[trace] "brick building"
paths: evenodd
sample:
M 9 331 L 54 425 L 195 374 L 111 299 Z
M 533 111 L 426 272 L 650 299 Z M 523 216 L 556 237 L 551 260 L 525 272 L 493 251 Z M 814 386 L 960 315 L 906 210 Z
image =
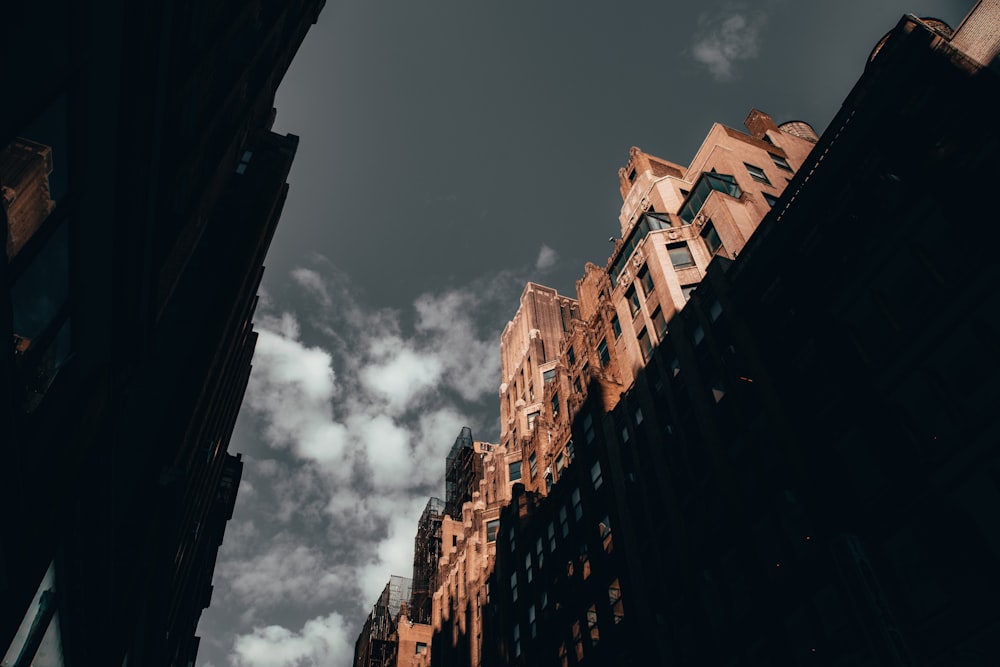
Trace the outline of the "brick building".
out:
M 251 323 L 265 255 L 287 194 L 286 180 L 299 140 L 271 132 L 275 90 L 323 4 L 322 0 L 105 3 L 90 7 L 62 0 L 44 0 L 6 5 L 0 31 L 0 55 L 8 67 L 0 116 L 0 240 L 0 336 L 9 341 L 0 357 L 0 526 L 0 655 L 5 664 L 130 665 L 190 665 L 197 659 L 197 619 L 210 601 L 216 555 L 236 497 L 243 462 L 226 452 L 249 375 L 256 335 Z

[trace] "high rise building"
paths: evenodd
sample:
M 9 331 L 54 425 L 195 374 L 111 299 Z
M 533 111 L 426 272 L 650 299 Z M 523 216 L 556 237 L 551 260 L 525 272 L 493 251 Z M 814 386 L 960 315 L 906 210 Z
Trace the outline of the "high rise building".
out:
M 1000 425 L 989 409 L 1000 397 L 991 382 L 997 326 L 996 265 L 980 245 L 955 259 L 941 254 L 935 230 L 955 224 L 973 239 L 986 234 L 994 203 L 981 191 L 950 198 L 940 186 L 964 175 L 989 180 L 998 173 L 993 155 L 1000 133 L 992 117 L 1000 101 L 996 56 L 1000 43 L 1000 3 L 983 1 L 955 31 L 939 21 L 907 16 L 876 46 L 861 78 L 828 128 L 737 256 L 715 256 L 655 346 L 623 354 L 635 370 L 613 408 L 589 394 L 571 419 L 575 459 L 549 491 L 514 488 L 512 502 L 502 510 L 483 641 L 499 648 L 487 664 L 811 664 L 990 664 L 1000 620 L 990 593 L 996 589 L 1000 536 L 992 516 L 1000 495 L 993 470 L 1000 469 Z M 864 234 L 847 238 L 844 226 Z
M 400 644 L 399 626 L 408 626 L 407 615 L 407 604 L 412 592 L 412 581 L 408 578 L 392 575 L 368 616 L 355 645 L 354 667 L 396 667 L 398 663 Z
M 989 183 L 997 174 L 1000 1 L 981 0 L 955 31 L 939 20 L 904 16 L 871 52 L 860 79 L 822 138 L 801 120 L 778 124 L 756 109 L 746 119 L 748 135 L 716 124 L 687 168 L 634 149 L 618 177 L 623 200 L 620 237 L 605 267 L 588 264 L 574 300 L 530 283 L 502 339 L 501 443 L 483 456 L 480 492 L 462 505 L 461 526 L 446 516 L 433 611 L 432 661 L 434 665 L 823 664 L 834 665 L 991 664 L 1000 618 L 990 597 L 997 586 L 1000 537 L 992 515 L 999 504 L 1000 424 L 988 408 L 1000 399 L 993 382 L 1000 304 L 992 287 L 1000 277 L 985 245 L 994 206 L 982 188 L 953 189 L 949 183 Z M 942 252 L 945 228 L 972 240 L 960 254 Z
M 0 53 L 8 67 L 0 116 L 0 241 L 0 336 L 11 342 L 0 357 L 0 526 L 0 655 L 5 665 L 192 665 L 197 657 L 197 618 L 210 601 L 216 554 L 236 496 L 243 463 L 226 451 L 248 378 L 256 336 L 251 324 L 264 257 L 281 211 L 298 138 L 271 133 L 275 90 L 324 1 L 105 3 L 85 8 L 64 0 L 42 0 L 5 6 Z

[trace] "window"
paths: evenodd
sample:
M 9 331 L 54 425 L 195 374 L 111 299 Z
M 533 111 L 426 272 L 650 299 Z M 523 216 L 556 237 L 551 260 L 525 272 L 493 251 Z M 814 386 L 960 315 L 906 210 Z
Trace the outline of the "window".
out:
M 602 367 L 606 367 L 610 361 L 610 356 L 607 344 L 605 339 L 602 339 L 599 343 L 597 347 L 599 358 L 601 362 Z
M 487 536 L 487 542 L 495 542 L 498 533 L 500 521 L 499 519 L 495 519 L 487 522 L 486 526 Z
M 769 153 L 770 158 L 775 165 L 780 168 L 787 171 L 793 171 L 793 170 L 785 158 L 772 153 Z
M 595 461 L 591 469 L 592 482 L 595 490 L 600 488 L 603 483 L 602 470 L 599 461 Z
M 556 373 L 555 369 L 551 369 L 543 371 L 543 382 L 548 382 L 554 379 Z
M 519 657 L 521 653 L 520 640 L 520 626 L 517 624 L 515 624 L 513 630 L 513 637 L 514 651 L 515 657 Z
M 516 602 L 518 598 L 517 585 L 518 587 L 517 576 L 517 572 L 511 573 L 510 581 L 510 585 L 511 591 L 512 601 Z
M 644 265 L 638 275 L 639 280 L 647 297 L 652 294 L 655 288 L 652 276 L 647 265 Z
M 696 284 L 691 284 L 687 285 L 682 285 L 681 288 L 683 297 L 685 302 L 689 301 L 693 292 L 695 291 L 698 285 Z
M 571 345 L 567 350 L 567 360 L 569 365 L 572 366 L 576 363 L 576 357 L 574 349 Z
M 616 338 L 620 336 L 622 331 L 619 318 L 616 314 L 612 319 L 612 327 L 614 334 Z
M 587 413 L 583 420 L 583 426 L 585 439 L 588 445 L 594 440 L 595 434 L 592 414 Z
M 743 163 L 750 175 L 755 181 L 769 185 L 772 185 L 762 168 L 756 166 L 748 163 Z
M 536 638 L 537 633 L 536 622 L 536 616 L 535 609 L 534 605 L 531 605 L 528 610 L 528 618 L 530 631 L 530 635 L 532 639 Z
M 701 236 L 705 243 L 710 255 L 713 256 L 721 249 L 723 249 L 723 245 L 716 229 L 711 221 L 709 221 L 701 233 Z
M 638 343 L 643 360 L 648 360 L 652 351 L 652 344 L 647 329 L 643 328 L 638 335 Z
M 652 315 L 652 322 L 653 330 L 656 332 L 657 336 L 661 338 L 667 334 L 667 324 L 661 309 L 657 306 Z
M 415 651 L 416 654 L 423 654 L 427 652 L 427 644 L 422 642 L 416 642 L 416 646 Z
M 721 192 L 735 198 L 742 197 L 742 191 L 738 186 L 734 177 L 729 175 L 705 172 L 701 177 L 691 193 L 685 193 L 686 199 L 679 213 L 683 224 L 691 224 L 709 196 L 714 191 Z
M 516 550 L 516 536 L 515 527 L 511 527 L 509 530 L 508 535 L 510 547 L 510 551 L 513 552 Z
M 773 208 L 777 202 L 778 198 L 768 193 L 762 193 L 765 200 L 768 206 Z
M 599 643 L 599 630 L 597 620 L 596 605 L 591 605 L 587 612 L 587 619 L 589 632 L 592 646 L 597 646 Z
M 634 421 L 637 427 L 639 425 L 644 421 L 644 417 L 642 412 L 641 407 L 637 406 L 634 412 Z
M 573 623 L 572 630 L 575 647 L 576 660 L 578 663 L 582 661 L 584 656 L 584 651 L 581 632 L 580 634 L 580 623 L 578 620 Z
M 628 174 L 628 179 L 630 183 L 634 183 L 637 175 L 636 169 L 633 168 Z
M 551 405 L 553 417 L 557 416 L 559 413 L 559 398 L 558 394 L 554 394 L 551 400 Z
M 619 580 L 616 578 L 609 586 L 608 590 L 609 604 L 611 608 L 613 617 L 613 622 L 617 624 L 621 623 L 624 617 L 623 605 L 621 597 L 621 590 Z
M 540 413 L 539 411 L 535 411 L 528 413 L 527 417 L 529 430 L 533 428 L 533 423 Z
M 601 539 L 603 547 L 606 553 L 610 554 L 613 550 L 612 530 L 610 520 L 607 514 L 602 521 L 598 525 L 599 535 Z
M 556 470 L 557 474 L 561 473 L 563 469 L 565 464 L 563 455 L 560 454 L 556 460 Z
M 521 461 L 516 461 L 509 463 L 509 478 L 511 482 L 513 482 L 522 479 L 521 468 Z
M 573 387 L 574 391 L 579 394 L 582 393 L 582 385 L 581 381 L 579 377 L 578 377 L 574 380 Z
M 639 312 L 641 303 L 637 292 L 633 284 L 627 291 L 625 296 L 629 304 L 631 314 L 634 315 Z
M 529 479 L 533 479 L 537 474 L 537 457 L 535 452 L 532 452 L 529 458 Z
M 547 533 L 549 544 L 549 548 L 550 552 L 554 552 L 556 548 L 556 537 L 555 535 L 554 524 L 550 521 L 547 528 Z
M 532 557 L 530 553 L 525 555 L 525 562 L 526 582 L 531 583 L 533 579 L 533 568 Z
M 695 262 L 692 254 L 686 242 L 668 244 L 667 247 L 672 264 L 675 269 L 685 268 L 695 266 Z
M 704 330 L 700 324 L 697 324 L 693 330 L 692 335 L 693 344 L 697 345 L 701 343 L 704 338 Z
M 717 321 L 721 315 L 722 311 L 722 307 L 718 300 L 713 300 L 709 308 L 709 319 L 713 322 Z
M 536 543 L 536 557 L 538 561 L 539 570 L 544 567 L 544 546 L 543 541 L 541 537 L 538 537 Z
M 637 245 L 652 231 L 670 228 L 672 223 L 668 214 L 647 212 L 633 227 L 627 238 L 623 239 L 623 243 L 612 265 L 609 275 L 612 287 L 616 287 L 620 276 L 630 261 Z
M 246 150 L 242 154 L 240 161 L 236 168 L 236 173 L 240 175 L 244 174 L 250 161 L 252 157 L 252 151 Z
M 569 533 L 568 522 L 568 515 L 567 510 L 565 506 L 560 507 L 559 518 L 561 529 L 562 537 L 566 537 Z
M 579 489 L 574 489 L 571 495 L 571 497 L 574 513 L 574 517 L 577 521 L 581 519 L 583 514 L 581 497 Z

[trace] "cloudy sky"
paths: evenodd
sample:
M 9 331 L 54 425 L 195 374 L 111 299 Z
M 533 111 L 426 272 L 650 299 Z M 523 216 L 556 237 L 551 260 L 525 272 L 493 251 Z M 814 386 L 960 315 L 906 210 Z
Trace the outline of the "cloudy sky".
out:
M 821 133 L 860 74 L 872 46 L 907 12 L 937 17 L 956 27 L 974 0 L 842 0 L 836 3 L 758 0 L 754 3 L 566 0 L 329 0 L 279 90 L 276 131 L 301 136 L 287 204 L 268 257 L 256 327 L 260 333 L 250 386 L 229 451 L 244 453 L 244 478 L 215 573 L 215 595 L 199 626 L 201 667 L 346 667 L 366 613 L 392 573 L 410 577 L 416 521 L 429 495 L 443 496 L 444 459 L 462 425 L 469 425 L 477 439 L 495 442 L 498 436 L 499 335 L 528 279 L 543 283 L 571 296 L 586 261 L 606 262 L 621 205 L 616 178 L 631 145 L 686 165 L 714 120 L 738 128 L 752 106 L 770 113 L 776 121 L 807 120 Z

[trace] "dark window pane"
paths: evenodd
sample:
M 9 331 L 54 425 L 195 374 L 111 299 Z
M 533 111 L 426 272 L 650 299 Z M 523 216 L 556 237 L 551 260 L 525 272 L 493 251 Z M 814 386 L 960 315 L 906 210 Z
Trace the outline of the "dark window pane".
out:
M 693 257 L 686 243 L 677 243 L 675 244 L 668 244 L 668 250 L 674 269 L 690 267 L 695 265 Z

